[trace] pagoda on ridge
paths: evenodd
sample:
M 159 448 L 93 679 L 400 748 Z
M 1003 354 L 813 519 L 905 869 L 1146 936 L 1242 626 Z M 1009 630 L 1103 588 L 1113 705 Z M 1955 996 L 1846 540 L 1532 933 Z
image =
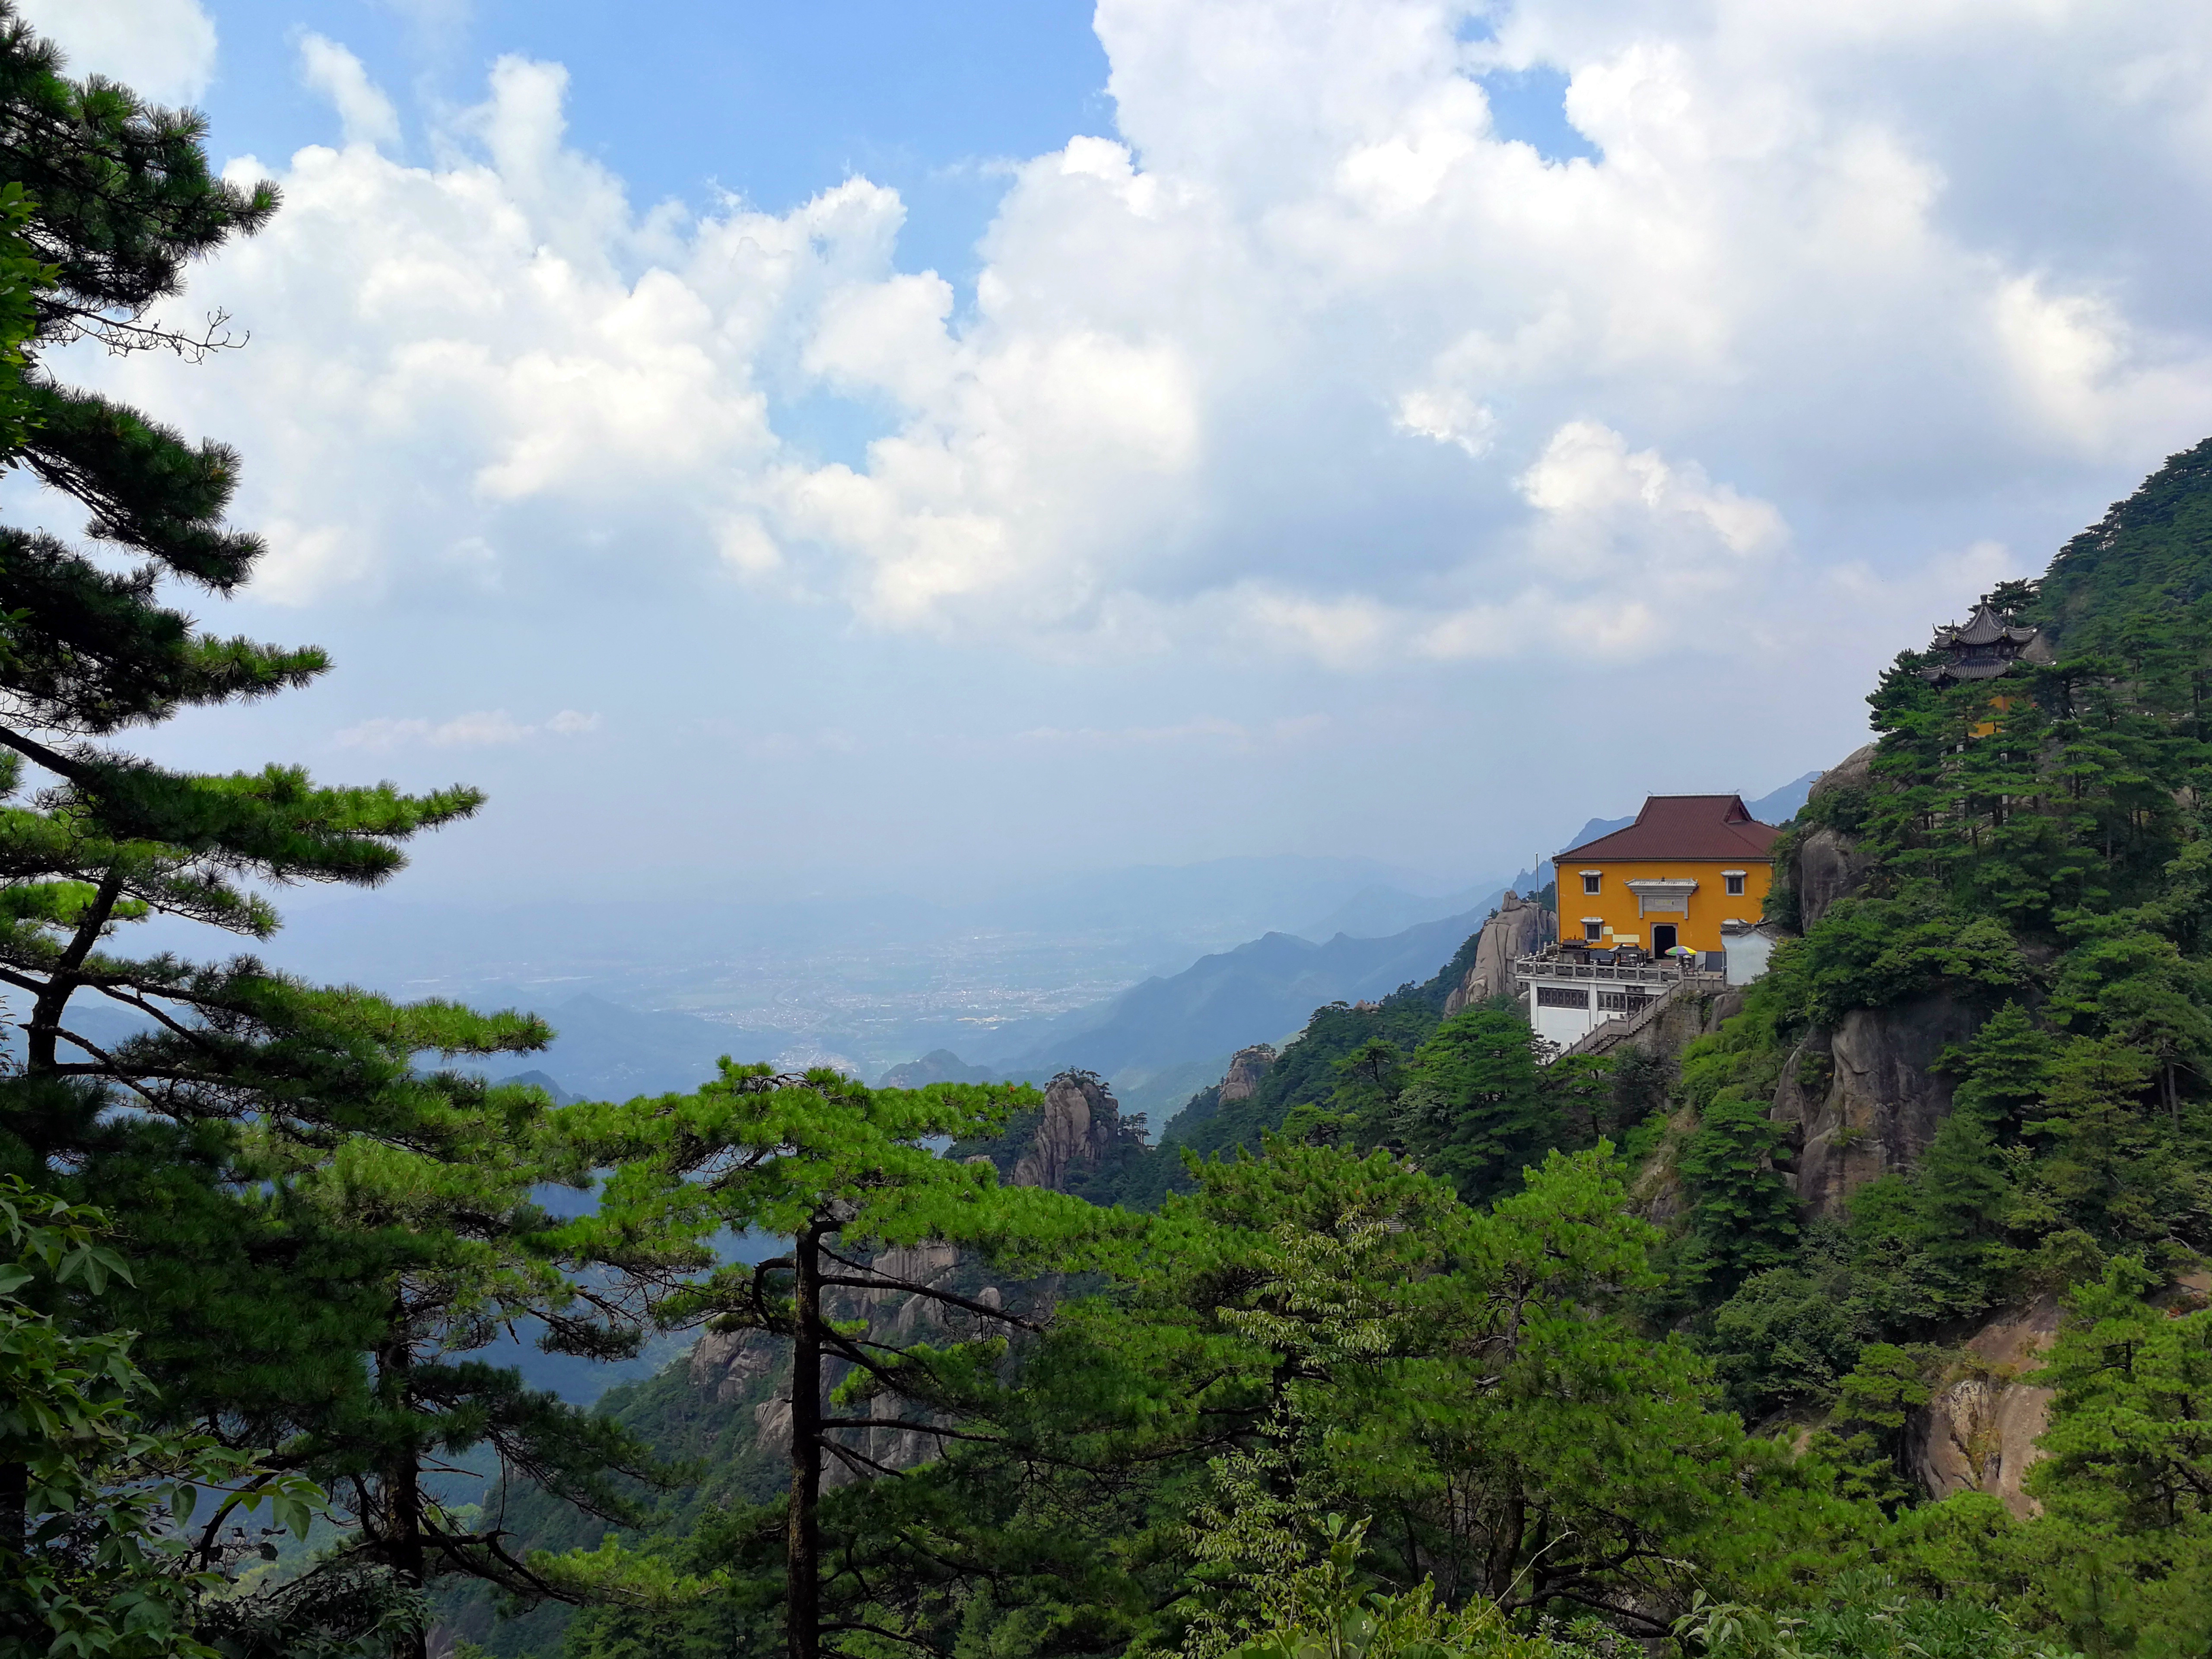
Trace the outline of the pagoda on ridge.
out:
M 1936 632 L 1929 649 L 1944 659 L 1919 670 L 1923 678 L 1939 687 L 1999 678 L 2008 672 L 2015 662 L 2048 663 L 2052 655 L 2037 628 L 2017 624 L 2001 616 L 1985 601 L 1978 605 L 1967 623 L 1941 627 Z

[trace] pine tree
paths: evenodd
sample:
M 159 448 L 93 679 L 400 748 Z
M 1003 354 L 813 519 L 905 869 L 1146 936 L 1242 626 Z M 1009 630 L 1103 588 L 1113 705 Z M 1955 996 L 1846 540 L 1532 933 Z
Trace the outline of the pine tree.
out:
M 524 1601 L 571 1594 L 517 1559 L 495 1519 L 471 1528 L 427 1489 L 421 1474 L 488 1445 L 503 1483 L 532 1486 L 610 1522 L 636 1524 L 643 1514 L 616 1478 L 665 1486 L 669 1478 L 641 1444 L 609 1419 L 526 1386 L 516 1370 L 470 1358 L 499 1336 L 537 1329 L 543 1349 L 605 1359 L 634 1356 L 647 1332 L 640 1308 L 589 1277 L 560 1222 L 536 1200 L 544 1187 L 588 1188 L 592 1178 L 582 1149 L 536 1089 L 448 1075 L 425 1079 L 443 1097 L 434 1145 L 398 1146 L 359 1135 L 284 1176 L 285 1184 L 380 1318 L 368 1331 L 373 1371 L 366 1397 L 350 1390 L 328 1409 L 289 1407 L 283 1454 L 326 1483 L 354 1530 L 343 1547 L 349 1557 L 386 1567 L 416 1591 L 453 1574 L 483 1579 Z
M 540 1128 L 469 1079 L 419 1070 L 424 1054 L 480 1057 L 532 1050 L 550 1036 L 538 1019 L 308 985 L 246 955 L 208 965 L 115 949 L 131 923 L 166 914 L 258 943 L 278 926 L 262 889 L 303 880 L 374 885 L 401 867 L 408 838 L 472 814 L 483 798 L 465 787 L 407 797 L 390 786 L 322 787 L 294 766 L 212 776 L 157 766 L 118 744 L 129 730 L 307 684 L 329 666 L 323 653 L 205 633 L 172 593 L 227 597 L 251 577 L 264 544 L 225 520 L 240 462 L 220 442 L 194 442 L 108 397 L 59 385 L 49 369 L 53 347 L 88 337 L 116 351 L 170 350 L 188 362 L 230 343 L 220 319 L 187 333 L 159 314 L 191 262 L 261 227 L 277 204 L 268 186 L 234 187 L 209 169 L 199 115 L 152 108 L 113 82 L 67 79 L 58 54 L 0 5 L 0 208 L 15 216 L 0 314 L 30 325 L 6 388 L 21 410 L 0 422 L 3 461 L 89 514 L 82 542 L 0 526 L 0 981 L 22 997 L 23 1070 L 0 1085 L 0 1165 L 106 1212 L 141 1271 L 82 1316 L 88 1329 L 120 1321 L 143 1333 L 135 1348 L 169 1424 L 209 1424 L 297 1468 L 343 1470 L 365 1441 L 377 1440 L 372 1509 L 414 1478 L 407 1456 L 488 1436 L 528 1462 L 525 1444 L 588 1446 L 503 1375 L 444 1372 L 436 1413 L 465 1425 L 423 1433 L 424 1394 L 393 1399 L 394 1334 L 435 1367 L 521 1311 L 557 1317 L 573 1297 L 540 1261 L 514 1279 L 539 1226 L 513 1190 Z M 377 1183 L 346 1182 L 410 1166 L 404 1215 L 362 1212 Z M 99 1042 L 74 1016 L 89 1002 L 127 1013 L 143 1029 L 118 1042 Z M 447 1305 L 426 1343 L 421 1306 L 393 1293 L 436 1279 Z M 416 1579 L 404 1540 L 371 1537 L 376 1549 Z M 21 1486 L 21 1466 L 0 1468 L 0 1486 Z
M 1681 1262 L 1682 1275 L 1718 1301 L 1751 1274 L 1783 1265 L 1799 1231 L 1796 1196 L 1772 1164 L 1783 1131 L 1768 1118 L 1766 1106 L 1732 1085 L 1719 1091 L 1701 1113 L 1699 1127 L 1681 1149 L 1678 1167 L 1692 1203 L 1691 1228 Z
M 866 1627 L 825 1607 L 822 1538 L 823 1468 L 833 1458 L 863 1483 L 898 1474 L 867 1454 L 860 1437 L 888 1428 L 945 1444 L 979 1397 L 994 1393 L 994 1370 L 1007 1336 L 1036 1328 L 1018 1309 L 903 1272 L 899 1251 L 939 1243 L 1032 1263 L 1060 1260 L 1117 1216 L 1060 1193 L 1001 1186 L 989 1160 L 942 1158 L 927 1143 L 988 1137 L 1014 1107 L 1036 1101 L 1030 1090 L 939 1084 L 918 1091 L 872 1090 L 830 1069 L 782 1075 L 724 1060 L 719 1077 L 692 1095 L 574 1109 L 568 1122 L 594 1164 L 613 1169 L 597 1216 L 575 1224 L 575 1242 L 644 1288 L 664 1325 L 765 1333 L 788 1346 L 790 1489 L 785 1512 L 785 1630 L 790 1659 L 817 1659 L 824 1637 Z M 858 1298 L 906 1298 L 935 1316 L 901 1322 L 905 1338 L 888 1340 L 838 1313 Z M 715 1240 L 747 1231 L 790 1241 L 783 1254 L 760 1263 L 716 1264 Z M 587 1594 L 596 1574 L 623 1567 L 605 1559 L 581 1568 L 571 1581 Z M 952 1340 L 932 1342 L 924 1333 L 939 1325 Z
M 1383 1138 L 1406 1076 L 1401 1053 L 1395 1044 L 1380 1036 L 1369 1038 L 1349 1054 L 1331 1063 L 1330 1071 L 1334 1080 L 1330 1097 L 1333 1109 L 1349 1117 L 1354 1133 L 1370 1144 Z
M 1942 1124 L 1918 1170 L 1914 1192 L 1917 1242 L 1942 1281 L 1936 1292 L 1953 1311 L 1963 1314 L 1979 1311 L 2001 1292 L 2014 1257 L 2006 1243 L 2006 1229 L 2014 1200 L 2002 1155 L 1977 1113 L 1955 1109 Z
M 1892 1506 L 1903 1503 L 1910 1494 L 1904 1464 L 1909 1415 L 1931 1398 L 1923 1360 L 1911 1351 L 1887 1342 L 1865 1346 L 1854 1369 L 1839 1382 L 1833 1428 L 1818 1448 L 1835 1462 L 1845 1492 Z
M 1512 1010 L 1478 1006 L 1448 1019 L 1416 1050 L 1395 1115 L 1400 1140 L 1424 1166 L 1452 1182 L 1469 1202 L 1486 1201 L 1517 1186 L 1522 1170 L 1559 1143 L 1561 1131 L 1556 1103 L 1543 1089 L 1530 1029 Z
M 111 1285 L 129 1283 L 131 1266 L 100 1240 L 106 1219 L 99 1212 L 33 1191 L 14 1176 L 0 1177 L 0 1463 L 24 1475 L 3 1494 L 7 1512 L 0 1517 L 0 1659 L 72 1653 L 91 1659 L 205 1659 L 210 1650 L 196 1639 L 210 1595 L 221 1594 L 233 1613 L 251 1599 L 230 1595 L 232 1577 L 222 1570 L 225 1524 L 261 1511 L 303 1538 L 323 1496 L 307 1480 L 273 1471 L 257 1455 L 225 1446 L 215 1435 L 149 1432 L 139 1415 L 149 1392 L 124 1334 L 72 1334 L 45 1310 L 70 1292 L 97 1300 Z M 427 1624 L 427 1608 L 388 1595 L 381 1610 L 406 1628 Z M 204 1492 L 211 1517 L 196 1514 Z
M 2197 1183 L 2177 1162 L 2176 1151 L 2148 1108 L 2156 1072 L 2153 1058 L 2114 1038 L 2075 1038 L 2059 1048 L 2037 1117 L 2022 1127 L 2039 1154 L 2021 1206 L 2022 1218 L 2038 1231 L 2079 1231 L 2109 1248 L 2150 1245 L 2169 1251 L 2178 1261 L 2188 1254 L 2190 1237 L 2200 1224 L 2196 1212 Z
M 2045 1594 L 2077 1640 L 2116 1652 L 2203 1653 L 2212 1643 L 2212 1310 L 2154 1307 L 2148 1298 L 2164 1279 L 2137 1256 L 2122 1255 L 2107 1265 L 2101 1279 L 2081 1285 L 2069 1296 L 2066 1317 L 2043 1369 L 2030 1379 L 2054 1390 L 2049 1427 L 2039 1443 L 2046 1455 L 2028 1474 L 2027 1489 L 2046 1509 Z
M 1954 1078 L 1953 1111 L 1974 1117 L 1991 1136 L 2002 1139 L 2017 1136 L 2021 1124 L 2042 1097 L 2055 1046 L 2052 1037 L 2039 1028 L 2016 1001 L 2008 1001 L 1980 1025 L 1968 1042 L 1946 1051 L 1936 1068 Z

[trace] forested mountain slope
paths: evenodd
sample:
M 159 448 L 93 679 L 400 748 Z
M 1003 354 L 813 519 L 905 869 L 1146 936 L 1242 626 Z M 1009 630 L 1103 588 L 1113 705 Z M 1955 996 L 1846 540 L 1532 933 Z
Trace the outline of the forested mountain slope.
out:
M 2212 1322 L 2201 1264 L 2212 1239 L 2212 769 L 2203 707 L 2212 682 L 2212 470 L 2192 451 L 2062 555 L 2045 590 L 2013 583 L 1990 597 L 1999 609 L 2052 624 L 2053 661 L 1962 686 L 1931 684 L 1924 654 L 1903 653 L 1870 697 L 1877 742 L 1823 779 L 1783 843 L 1774 916 L 1794 927 L 1765 978 L 1688 1021 L 1693 1038 L 1542 1066 L 1510 1007 L 1446 1008 L 1475 951 L 1365 1006 L 1323 1006 L 1279 1054 L 1254 1050 L 1188 1107 L 1156 1153 L 1087 1113 L 1082 1137 L 1035 1114 L 956 1149 L 1018 1181 L 1046 1141 L 1089 1147 L 1066 1165 L 1086 1197 L 1158 1209 L 1177 1244 L 1105 1300 L 1067 1304 L 1066 1340 L 1095 1322 L 1135 1358 L 1114 1375 L 1147 1401 L 1119 1430 L 1078 1343 L 970 1420 L 975 1444 L 845 1499 L 854 1550 L 927 1534 L 932 1551 L 1000 1550 L 1033 1518 L 1073 1554 L 979 1602 L 933 1568 L 902 1626 L 950 1652 L 956 1613 L 1004 1651 L 1116 1654 L 1200 1616 L 1166 1589 L 1206 1556 L 1206 1528 L 1255 1526 L 1224 1447 L 1297 1499 L 1373 1518 L 1360 1548 L 1384 1584 L 1428 1580 L 1452 1607 L 1560 1606 L 1567 1586 L 1616 1633 L 1559 1627 L 1522 1653 L 1597 1654 L 1694 1613 L 1693 1587 L 1755 1603 L 1734 1612 L 1741 1653 L 2197 1656 L 2212 1642 Z M 1492 1403 L 1552 1397 L 1533 1371 L 1496 1395 L 1447 1355 L 1490 1352 L 1467 1318 L 1526 1247 L 1555 1265 L 1617 1250 L 1528 1356 L 1579 1402 L 1571 1419 L 1494 1417 Z M 1170 1444 L 1147 1437 L 1207 1394 L 1182 1395 L 1170 1333 L 1268 1334 L 1255 1377 L 1305 1375 L 1296 1416 L 1267 1431 L 1237 1412 Z M 699 1403 L 672 1374 L 617 1399 L 630 1427 L 682 1441 Z M 568 1638 L 581 1659 L 635 1650 L 651 1620 L 594 1612 Z M 688 1526 L 658 1545 L 678 1562 L 747 1559 Z M 1339 1347 L 1371 1312 L 1388 1362 Z M 1480 1223 L 1462 1267 L 1423 1253 Z M 1445 1471 L 1471 1497 L 1438 1509 L 1425 1494 Z M 1245 1156 L 1206 1165 L 1192 1192 L 1182 1151 Z M 980 1532 L 955 1510 L 1005 1502 Z M 1412 1251 L 1386 1270 L 1361 1250 Z

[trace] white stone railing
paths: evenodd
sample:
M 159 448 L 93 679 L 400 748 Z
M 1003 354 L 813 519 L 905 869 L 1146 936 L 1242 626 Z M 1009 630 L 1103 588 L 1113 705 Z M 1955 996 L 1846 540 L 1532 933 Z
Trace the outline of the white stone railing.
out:
M 1670 985 L 1689 979 L 1703 977 L 1725 978 L 1721 975 L 1706 975 L 1677 959 L 1659 959 L 1632 966 L 1613 963 L 1579 963 L 1553 955 L 1530 955 L 1516 959 L 1516 974 L 1521 980 L 1544 979 Z

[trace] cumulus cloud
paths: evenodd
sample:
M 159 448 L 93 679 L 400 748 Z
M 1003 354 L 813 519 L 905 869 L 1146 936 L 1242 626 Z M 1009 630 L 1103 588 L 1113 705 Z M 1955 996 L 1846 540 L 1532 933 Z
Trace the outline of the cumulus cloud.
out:
M 898 197 L 856 177 L 785 213 L 641 205 L 566 136 L 559 66 L 501 58 L 481 106 L 438 125 L 425 167 L 397 159 L 398 112 L 341 46 L 310 36 L 301 71 L 336 106 L 346 142 L 284 161 L 285 213 L 202 280 L 257 331 L 252 349 L 178 385 L 143 363 L 102 368 L 166 415 L 222 428 L 250 456 L 244 514 L 270 532 L 266 594 L 301 605 L 434 586 L 508 591 L 631 558 L 716 571 L 762 597 L 842 605 L 866 627 L 969 638 L 1287 654 L 1346 669 L 1546 653 L 1624 662 L 1726 637 L 1784 646 L 1822 582 L 1848 571 L 1866 628 L 1893 628 L 1941 548 L 1978 540 L 1967 520 L 2031 483 L 2136 472 L 2212 425 L 2212 16 L 2154 5 L 1887 0 L 1846 9 L 1530 0 L 1474 42 L 1446 0 L 1102 0 L 1117 125 L 1014 167 L 972 293 L 897 264 Z M 1543 66 L 1568 76 L 1565 112 L 1599 158 L 1553 162 L 1499 129 L 1481 76 Z M 876 434 L 849 454 L 812 452 L 780 411 L 805 398 L 849 399 Z M 1898 502 L 1919 502 L 1932 527 L 1900 542 Z M 2095 188 L 2022 187 L 2094 174 Z
M 194 101 L 204 94 L 213 74 L 218 51 L 214 21 L 197 0 L 17 0 L 19 15 L 41 34 L 55 41 L 69 57 L 69 72 L 78 76 L 96 72 L 126 83 L 149 100 L 170 105 Z
M 414 746 L 478 748 L 516 744 L 541 733 L 571 738 L 599 731 L 604 724 L 600 714 L 564 708 L 539 724 L 520 722 L 503 709 L 465 713 L 439 721 L 418 718 L 374 718 L 340 731 L 335 737 L 338 745 L 382 753 Z
M 328 100 L 340 118 L 346 144 L 365 143 L 373 147 L 397 147 L 400 138 L 399 118 L 391 99 L 371 82 L 363 66 L 351 52 L 320 34 L 308 33 L 301 43 L 302 79 Z

